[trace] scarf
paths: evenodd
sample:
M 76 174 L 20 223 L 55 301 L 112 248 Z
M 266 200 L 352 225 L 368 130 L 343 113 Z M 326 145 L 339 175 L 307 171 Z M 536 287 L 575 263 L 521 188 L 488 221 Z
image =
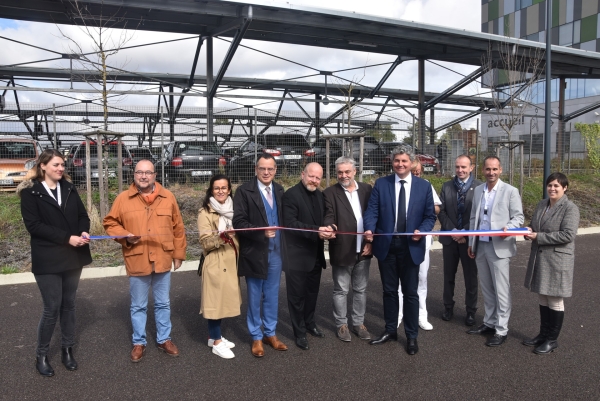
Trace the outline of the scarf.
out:
M 233 209 L 233 202 L 231 196 L 228 196 L 224 204 L 219 203 L 214 197 L 210 197 L 209 202 L 210 206 L 220 215 L 219 219 L 218 228 L 219 231 L 224 231 L 232 227 Z
M 137 189 L 142 198 L 146 203 L 146 204 L 151 205 L 159 195 L 160 185 L 159 183 L 155 182 L 153 185 L 153 189 L 151 193 L 149 194 L 145 194 L 136 186 Z
M 456 176 L 454 177 L 453 182 L 454 186 L 457 191 L 457 229 L 463 229 L 463 215 L 465 211 L 465 205 L 466 195 L 470 188 L 474 179 L 473 175 L 471 174 L 465 184 Z

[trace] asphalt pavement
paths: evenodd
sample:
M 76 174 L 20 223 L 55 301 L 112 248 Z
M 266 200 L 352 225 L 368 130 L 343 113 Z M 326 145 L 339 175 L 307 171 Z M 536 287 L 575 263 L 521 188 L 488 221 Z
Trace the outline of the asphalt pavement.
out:
M 455 316 L 451 322 L 441 321 L 443 278 L 441 250 L 432 251 L 427 304 L 432 331 L 419 333 L 420 352 L 414 356 L 406 355 L 403 325 L 398 329 L 399 341 L 372 347 L 354 336 L 349 344 L 336 339 L 332 310 L 332 284 L 330 268 L 323 272 L 317 311 L 317 323 L 327 336 L 322 339 L 309 337 L 310 350 L 302 351 L 294 345 L 285 292 L 285 275 L 281 284 L 278 335 L 290 348 L 285 352 L 277 352 L 266 346 L 264 358 L 252 357 L 245 321 L 245 301 L 241 316 L 223 320 L 223 335 L 236 344 L 234 360 L 225 360 L 213 355 L 207 346 L 208 330 L 205 320 L 199 315 L 200 281 L 195 272 L 183 272 L 172 275 L 172 338 L 182 354 L 176 359 L 156 350 L 153 314 L 149 312 L 148 327 L 149 345 L 144 359 L 135 365 L 129 361 L 131 335 L 128 282 L 124 276 L 81 280 L 77 301 L 77 344 L 74 352 L 80 368 L 74 372 L 67 371 L 60 362 L 60 330 L 57 326 L 48 356 L 57 374 L 51 378 L 39 377 L 34 366 L 37 324 L 43 307 L 36 284 L 0 285 L 0 400 L 190 400 L 194 399 L 275 400 L 333 399 L 370 400 L 376 399 L 447 400 L 549 399 L 582 400 L 600 399 L 600 348 L 598 344 L 600 321 L 600 271 L 596 258 L 600 256 L 600 234 L 577 236 L 576 264 L 573 297 L 566 300 L 564 324 L 557 351 L 547 356 L 536 355 L 520 341 L 536 334 L 539 326 L 537 296 L 522 287 L 529 251 L 528 242 L 518 243 L 518 254 L 511 262 L 512 311 L 507 342 L 499 348 L 485 347 L 485 337 L 466 335 L 462 270 L 457 274 Z M 374 259 L 371 268 L 365 324 L 374 336 L 384 329 L 381 286 L 377 263 Z M 477 324 L 482 323 L 483 299 L 480 293 Z M 242 279 L 243 300 L 246 288 Z

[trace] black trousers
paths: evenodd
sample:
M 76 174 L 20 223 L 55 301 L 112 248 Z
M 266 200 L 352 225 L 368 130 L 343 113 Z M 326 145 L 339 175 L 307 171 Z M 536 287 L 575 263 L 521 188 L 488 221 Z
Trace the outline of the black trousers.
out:
M 443 300 L 445 307 L 450 308 L 454 307 L 454 301 L 455 277 L 457 272 L 459 260 L 462 264 L 465 286 L 465 299 L 466 311 L 475 313 L 477 309 L 478 295 L 478 274 L 475 259 L 471 259 L 467 254 L 468 243 L 460 244 L 454 242 L 449 245 L 443 245 L 443 259 L 444 279 Z
M 315 265 L 311 271 L 286 270 L 286 286 L 289 312 L 295 337 L 300 338 L 306 336 L 307 329 L 312 329 L 316 327 L 315 320 L 315 312 L 322 270 L 321 266 Z
M 80 268 L 54 274 L 38 274 L 34 275 L 42 297 L 44 307 L 42 317 L 38 326 L 38 344 L 36 352 L 38 356 L 47 355 L 56 323 L 60 315 L 60 324 L 62 337 L 61 344 L 62 347 L 72 347 L 75 343 L 75 300 L 82 269 Z
M 383 290 L 383 300 L 385 327 L 387 333 L 397 333 L 399 307 L 398 284 L 400 280 L 403 296 L 403 314 L 406 337 L 412 339 L 418 337 L 419 301 L 417 290 L 418 286 L 419 265 L 413 262 L 408 245 L 409 238 L 404 237 L 393 237 L 388 254 L 384 260 L 379 260 L 379 267 Z

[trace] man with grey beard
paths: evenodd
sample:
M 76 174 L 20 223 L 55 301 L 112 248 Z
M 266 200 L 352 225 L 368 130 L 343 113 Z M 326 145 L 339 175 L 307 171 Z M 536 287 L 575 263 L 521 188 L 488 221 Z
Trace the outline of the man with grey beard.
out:
M 301 175 L 302 181 L 285 192 L 282 199 L 283 209 L 283 222 L 285 227 L 299 229 L 319 230 L 319 233 L 313 232 L 290 230 L 283 231 L 286 245 L 283 249 L 284 257 L 283 269 L 286 273 L 286 285 L 289 311 L 297 346 L 304 350 L 308 350 L 309 346 L 306 337 L 306 332 L 316 337 L 324 337 L 323 333 L 317 327 L 315 321 L 315 312 L 320 283 L 322 269 L 326 268 L 324 253 L 324 239 L 334 238 L 332 227 L 324 227 L 324 207 L 323 194 L 318 188 L 321 182 L 323 173 L 322 167 L 317 163 L 308 163 Z
M 361 340 L 370 340 L 371 336 L 364 324 L 367 297 L 366 293 L 369 275 L 369 268 L 372 257 L 371 248 L 372 244 L 364 240 L 364 235 L 341 235 L 329 240 L 329 251 L 334 289 L 333 290 L 333 312 L 339 339 L 347 342 L 352 341 L 348 325 L 347 312 L 347 296 L 351 285 L 353 291 L 352 308 L 352 330 Z M 363 233 L 363 214 L 367 207 L 372 188 L 369 184 L 355 182 L 356 162 L 350 157 L 342 156 L 336 160 L 335 165 L 338 183 L 328 188 L 323 191 L 325 202 L 325 226 L 331 226 L 335 231 Z

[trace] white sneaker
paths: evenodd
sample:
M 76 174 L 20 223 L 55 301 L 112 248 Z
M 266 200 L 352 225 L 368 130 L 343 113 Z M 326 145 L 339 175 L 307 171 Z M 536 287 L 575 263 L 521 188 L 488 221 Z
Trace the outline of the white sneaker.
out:
M 221 337 L 221 341 L 226 344 L 227 347 L 230 348 L 230 349 L 235 347 L 235 343 L 231 342 L 223 337 Z M 208 342 L 208 347 L 213 347 L 214 345 L 214 339 L 209 339 Z
M 420 319 L 419 322 L 419 327 L 424 330 L 429 331 L 433 329 L 433 326 L 425 319 Z
M 230 348 L 227 347 L 226 343 L 223 341 L 218 344 L 213 346 L 212 349 L 212 353 L 221 357 L 225 359 L 231 359 L 235 357 L 234 353 L 232 352 Z

